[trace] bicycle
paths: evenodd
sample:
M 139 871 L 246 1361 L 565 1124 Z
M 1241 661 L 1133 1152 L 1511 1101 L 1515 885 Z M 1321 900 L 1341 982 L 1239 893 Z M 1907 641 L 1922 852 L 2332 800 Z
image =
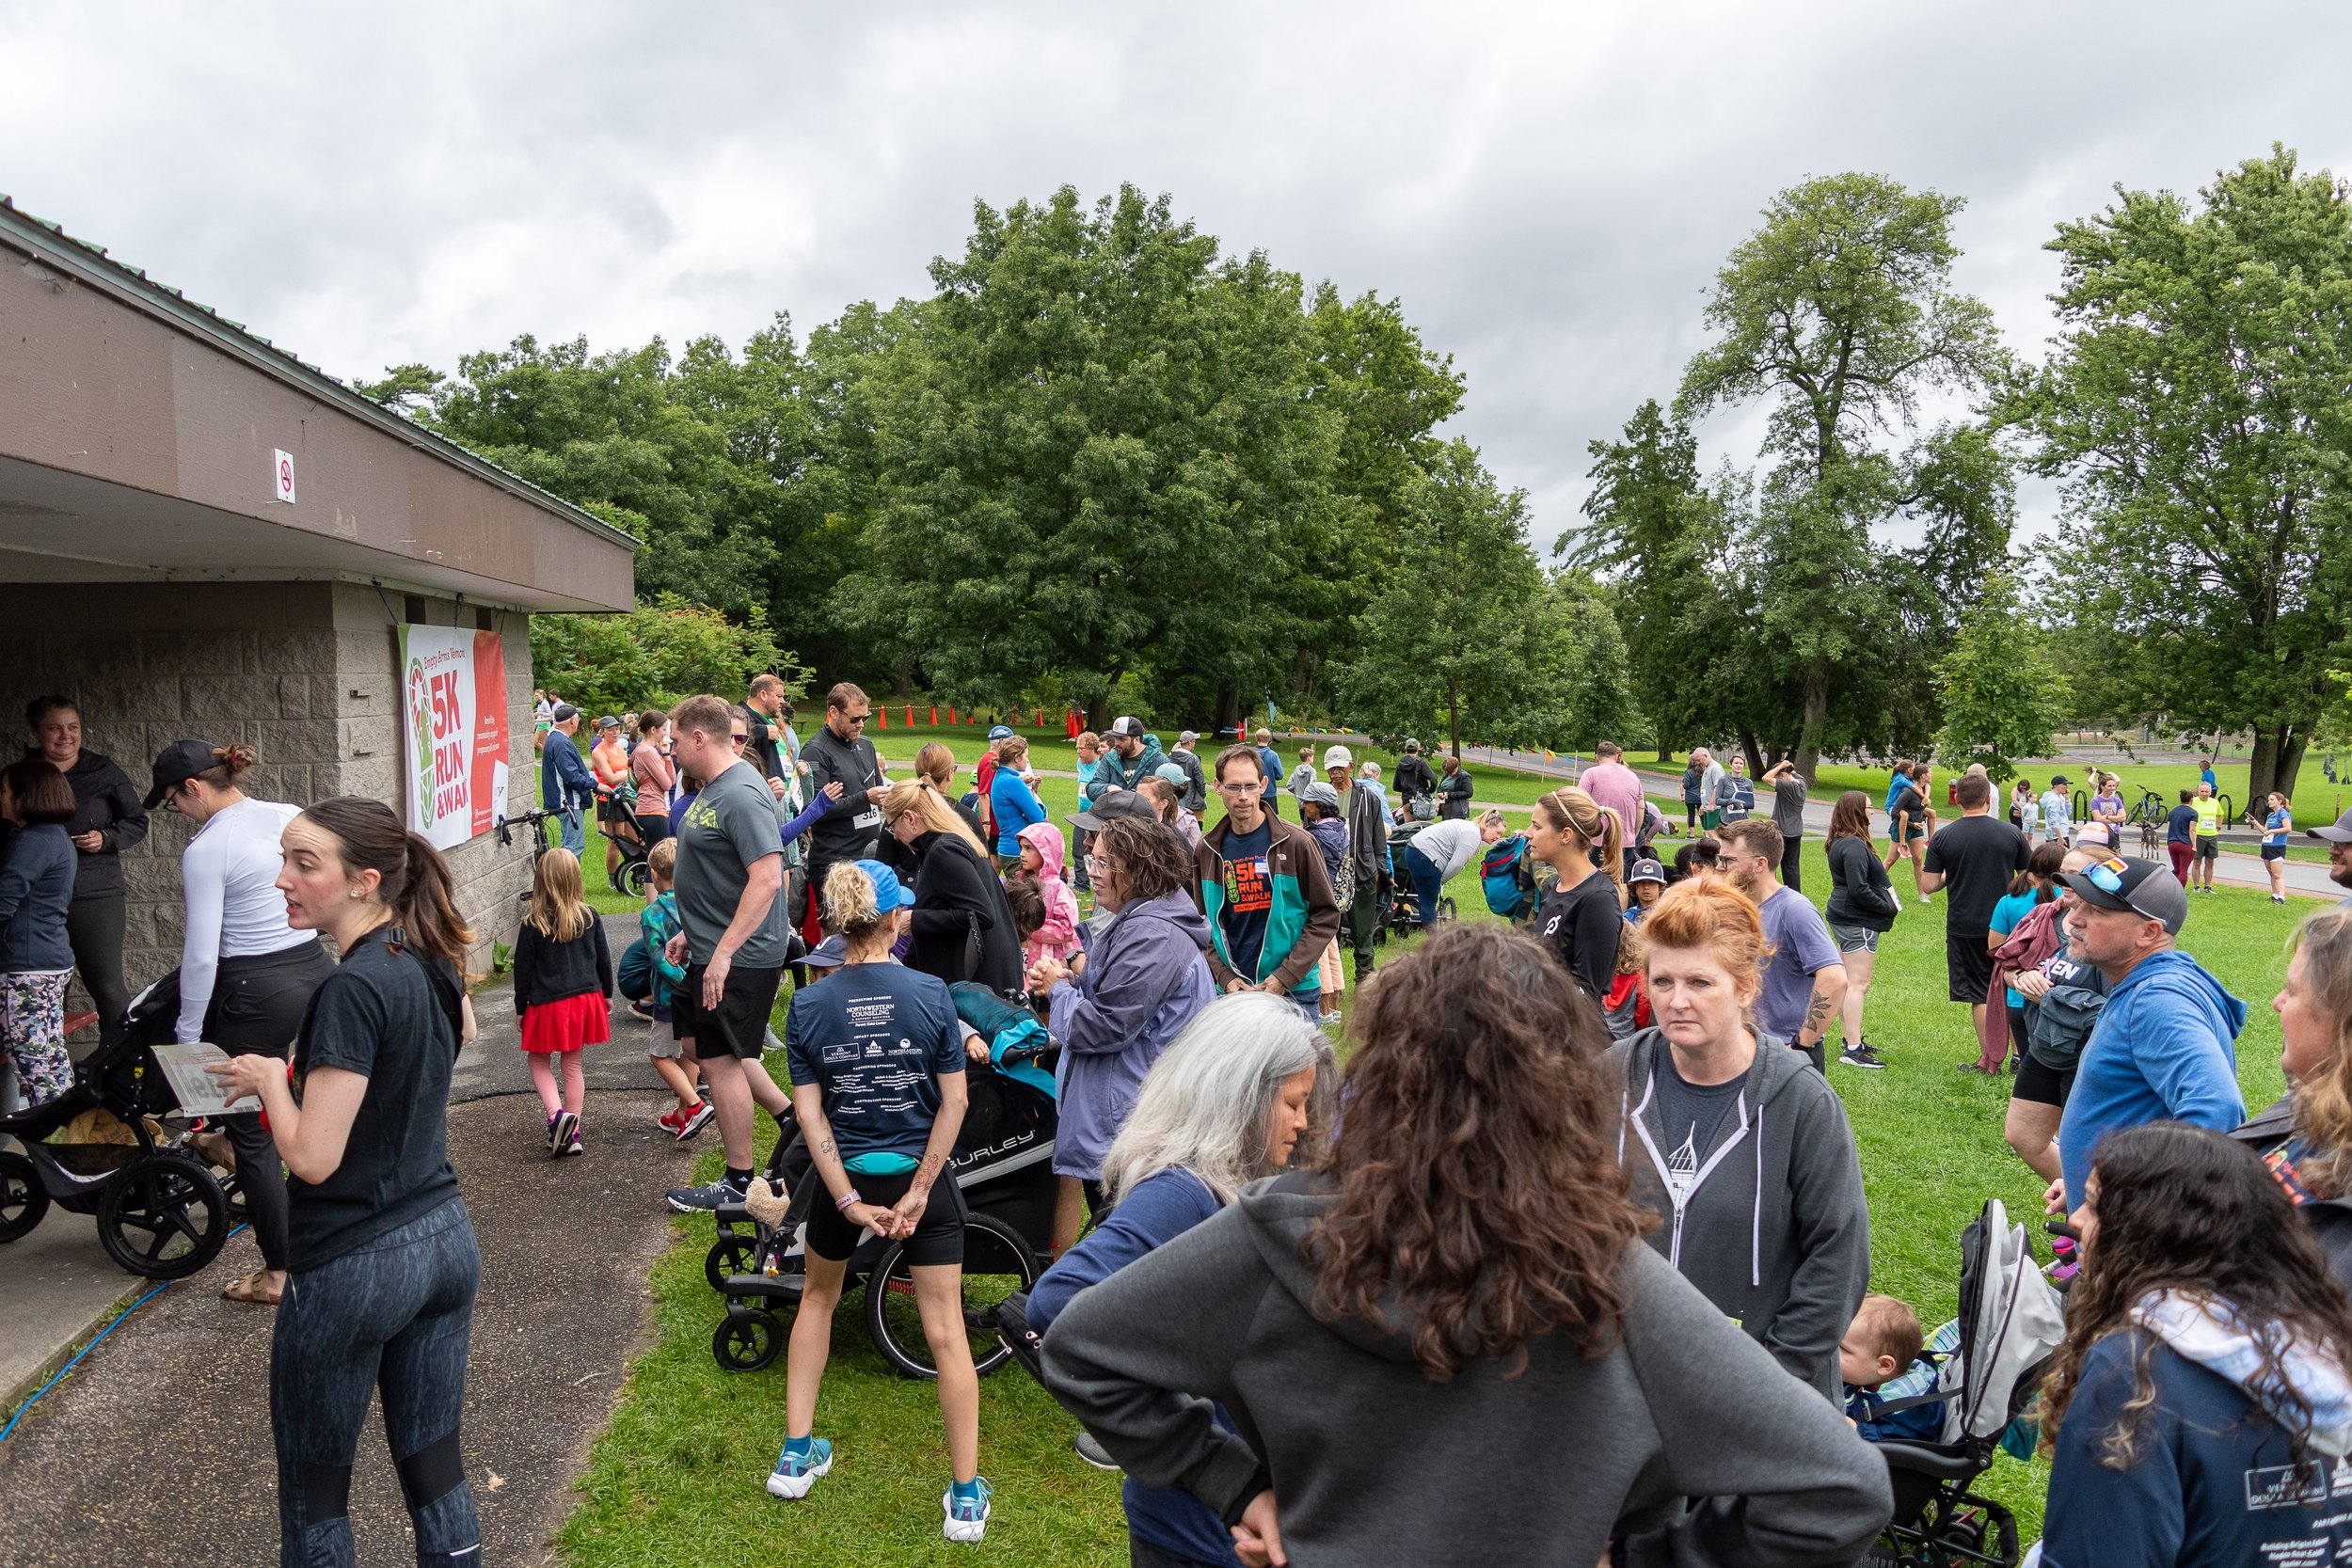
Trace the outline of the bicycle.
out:
M 536 885 L 536 868 L 538 862 L 549 849 L 540 824 L 550 817 L 562 815 L 540 809 L 533 809 L 516 816 L 501 816 L 497 821 L 495 830 L 500 846 L 511 847 L 514 841 L 511 829 L 517 826 L 529 828 L 532 850 L 532 884 Z M 528 888 L 516 896 L 518 903 L 528 908 L 532 896 L 532 890 Z

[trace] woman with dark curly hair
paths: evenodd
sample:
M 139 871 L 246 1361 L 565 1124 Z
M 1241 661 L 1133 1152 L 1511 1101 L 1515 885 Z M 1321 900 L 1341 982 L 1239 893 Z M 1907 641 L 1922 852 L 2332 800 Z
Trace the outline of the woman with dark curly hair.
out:
M 2189 1567 L 2341 1560 L 2352 1552 L 2352 1517 L 2334 1497 L 2352 1478 L 2342 1463 L 2352 1443 L 2352 1310 L 2282 1186 L 2255 1154 L 2217 1133 L 2172 1121 L 2117 1131 L 2099 1143 L 2078 1217 L 2083 1268 L 2069 1305 L 2067 1333 L 2042 1388 L 2042 1427 L 2053 1462 L 2042 1558 L 2046 1564 L 2141 1563 Z
M 1284 1174 L 1246 1188 L 1238 1202 L 1081 1293 L 1062 1311 L 1043 1345 L 1049 1387 L 1138 1481 L 1188 1490 L 1226 1520 L 1245 1563 L 1590 1564 L 1599 1560 L 1851 1561 L 1890 1514 L 1886 1470 L 1830 1404 L 1797 1383 L 1639 1240 L 1648 1219 L 1628 1195 L 1598 1054 L 1608 1042 L 1598 1015 L 1540 942 L 1491 923 L 1448 927 L 1367 986 L 1355 1019 L 1362 1040 L 1345 1073 L 1341 1125 L 1323 1174 Z M 1211 1422 L 1204 1400 L 1222 1405 L 1237 1431 Z

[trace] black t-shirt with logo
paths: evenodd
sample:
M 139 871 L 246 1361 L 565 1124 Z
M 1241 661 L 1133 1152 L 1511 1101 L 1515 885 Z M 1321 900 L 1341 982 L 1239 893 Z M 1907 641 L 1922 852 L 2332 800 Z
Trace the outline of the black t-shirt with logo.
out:
M 458 1044 L 448 1011 L 423 968 L 430 960 L 413 952 L 393 952 L 380 934 L 357 942 L 311 998 L 296 1044 L 294 1065 L 299 1076 L 326 1067 L 364 1075 L 366 1087 L 337 1170 L 316 1184 L 289 1174 L 289 1266 L 296 1272 L 318 1267 L 431 1212 L 459 1192 L 446 1147 L 446 1107 Z M 456 977 L 441 966 L 453 989 Z

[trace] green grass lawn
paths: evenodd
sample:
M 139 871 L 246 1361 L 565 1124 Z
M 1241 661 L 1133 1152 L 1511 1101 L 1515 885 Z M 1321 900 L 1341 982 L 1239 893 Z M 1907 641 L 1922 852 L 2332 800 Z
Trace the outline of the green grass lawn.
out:
M 838 1315 L 818 1427 L 837 1444 L 838 1466 L 806 1504 L 779 1503 L 761 1489 L 785 1429 L 783 1362 L 751 1376 L 719 1371 L 708 1346 L 723 1309 L 701 1274 L 712 1223 L 679 1219 L 679 1243 L 654 1269 L 651 1346 L 635 1364 L 613 1424 L 596 1443 L 578 1508 L 558 1536 L 562 1560 L 583 1568 L 733 1560 L 765 1541 L 764 1552 L 806 1566 L 969 1560 L 939 1536 L 938 1497 L 947 1464 L 931 1388 L 895 1376 L 868 1343 L 854 1293 Z M 1853 1121 L 1873 1219 L 1873 1289 L 1912 1301 L 1929 1329 L 1956 1312 L 1959 1235 L 1988 1197 L 2000 1197 L 2040 1242 L 2040 1182 L 2007 1148 L 2000 1132 L 2009 1086 L 1954 1070 L 1976 1053 L 1964 1009 L 1945 1000 L 1943 907 L 1912 901 L 1882 947 L 1866 1028 L 1891 1066 L 1879 1073 L 1830 1069 Z M 1084 1467 L 1068 1451 L 1076 1426 L 1016 1369 L 1009 1367 L 982 1383 L 983 1469 L 998 1489 L 987 1551 L 1040 1566 L 1117 1563 L 1124 1553 L 1117 1479 Z M 2280 1091 L 2279 1031 L 2267 1003 L 2284 974 L 2283 942 L 2296 919 L 2320 905 L 2299 900 L 2280 911 L 2258 890 L 2228 890 L 2195 900 L 2183 942 L 2249 1005 L 2251 1017 L 2238 1046 L 2239 1073 L 2249 1109 L 2260 1109 Z M 2046 1467 L 1999 1458 L 1985 1485 L 2018 1513 L 2027 1542 L 2038 1534 Z M 1465 918 L 1487 918 L 1473 868 L 1449 887 Z M 1074 808 L 1074 780 L 1047 778 L 1043 793 L 1057 815 Z M 1828 879 L 1820 847 L 1807 845 L 1805 881 L 1818 899 Z M 705 1153 L 705 1176 L 717 1174 L 716 1149 Z
M 2169 809 L 2178 802 L 2181 788 L 2193 788 L 2200 779 L 2197 766 L 2124 764 L 2114 768 L 2127 811 L 2137 805 L 2143 789 L 2156 791 Z M 2306 763 L 2299 775 L 2294 816 L 2298 830 L 2331 824 L 2352 800 L 2352 789 L 2328 784 L 2314 760 Z M 1883 801 L 1890 775 L 1886 767 L 1827 763 L 1818 769 L 1813 794 L 1829 799 L 1848 788 L 1863 789 L 1875 808 Z M 2053 773 L 2065 773 L 2072 790 L 2089 797 L 2093 764 L 2045 759 L 2019 765 L 2021 773 L 2045 790 Z M 2239 815 L 2257 803 L 2248 799 L 2248 763 L 2224 757 L 2216 767 L 2217 784 Z M 1934 784 L 1939 812 L 1948 812 L 1944 790 L 1952 770 L 1940 768 Z

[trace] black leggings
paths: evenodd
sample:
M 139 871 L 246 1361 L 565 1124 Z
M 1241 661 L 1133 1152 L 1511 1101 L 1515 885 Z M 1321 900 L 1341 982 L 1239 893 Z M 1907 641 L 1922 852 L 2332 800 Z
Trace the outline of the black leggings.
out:
M 1702 807 L 1696 802 L 1686 800 L 1686 832 L 1697 830 Z
M 1802 838 L 1788 835 L 1785 840 L 1780 864 L 1780 879 L 1784 885 L 1801 892 Z
M 123 975 L 123 951 L 126 925 L 126 896 L 120 893 L 75 900 L 68 906 L 66 929 L 75 966 L 99 1015 L 101 1048 L 118 1042 L 124 1030 L 124 1018 L 130 995 Z
M 292 1275 L 275 1324 L 270 1376 L 271 1407 L 278 1463 L 282 1568 L 351 1568 L 357 1554 L 347 1510 L 351 1467 L 373 1392 L 380 1393 L 385 1433 L 413 1522 L 416 1560 L 430 1568 L 477 1568 L 481 1534 L 458 1449 L 471 1314 L 480 1274 L 479 1248 L 462 1200 L 454 1198 L 354 1252 Z
M 315 939 L 274 953 L 221 959 L 205 1022 L 204 1037 L 230 1054 L 285 1055 L 298 1030 L 312 993 L 335 967 Z M 285 1270 L 288 1252 L 288 1195 L 280 1156 L 259 1114 L 235 1114 L 222 1117 L 223 1128 L 236 1152 L 238 1176 L 255 1237 L 267 1269 Z

